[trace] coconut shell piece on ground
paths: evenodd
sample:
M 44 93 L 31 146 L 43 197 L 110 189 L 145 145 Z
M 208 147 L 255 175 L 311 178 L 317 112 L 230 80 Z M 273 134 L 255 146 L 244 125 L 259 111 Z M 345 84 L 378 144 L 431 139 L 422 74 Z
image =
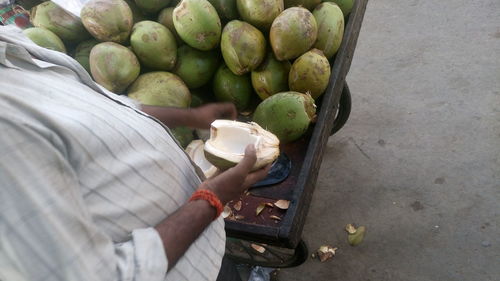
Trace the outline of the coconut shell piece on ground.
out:
M 362 243 L 366 234 L 366 229 L 364 226 L 360 226 L 354 234 L 349 234 L 348 237 L 348 241 L 350 245 L 355 246 L 356 246 Z
M 335 256 L 336 251 L 338 248 L 327 245 L 322 245 L 317 251 L 316 253 L 322 263 L 330 259 L 334 256 Z
M 256 162 L 252 170 L 256 170 L 262 168 L 271 163 L 279 156 L 279 141 L 277 137 L 271 133 L 265 130 L 256 123 L 249 123 L 227 120 L 216 120 L 211 124 L 210 135 L 210 139 L 206 141 L 204 149 L 206 159 L 215 166 L 223 170 L 233 167 L 243 159 L 247 145 L 254 145 L 257 156 Z

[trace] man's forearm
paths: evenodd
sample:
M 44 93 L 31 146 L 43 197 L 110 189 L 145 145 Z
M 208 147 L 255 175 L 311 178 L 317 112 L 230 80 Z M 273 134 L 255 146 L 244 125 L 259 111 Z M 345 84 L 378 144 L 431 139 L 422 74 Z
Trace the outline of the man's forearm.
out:
M 171 107 L 162 107 L 158 106 L 142 105 L 141 108 L 142 111 L 158 119 L 163 123 L 170 128 L 174 128 L 180 126 L 185 126 L 195 128 L 199 128 L 198 120 L 195 114 L 192 109 L 177 108 Z
M 173 268 L 176 263 L 189 247 L 212 221 L 216 214 L 216 210 L 205 200 L 195 200 L 187 203 L 174 213 L 155 227 L 162 239 L 169 265 L 167 269 Z

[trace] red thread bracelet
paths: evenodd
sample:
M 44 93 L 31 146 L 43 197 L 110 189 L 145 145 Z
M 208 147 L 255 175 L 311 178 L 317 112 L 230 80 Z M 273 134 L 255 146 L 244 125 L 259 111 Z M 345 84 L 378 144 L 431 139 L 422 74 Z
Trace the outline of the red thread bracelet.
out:
M 216 215 L 214 219 L 214 220 L 217 219 L 222 212 L 223 210 L 223 206 L 220 200 L 215 193 L 207 189 L 199 189 L 193 193 L 189 200 L 189 202 L 200 199 L 205 200 L 213 207 L 216 209 Z

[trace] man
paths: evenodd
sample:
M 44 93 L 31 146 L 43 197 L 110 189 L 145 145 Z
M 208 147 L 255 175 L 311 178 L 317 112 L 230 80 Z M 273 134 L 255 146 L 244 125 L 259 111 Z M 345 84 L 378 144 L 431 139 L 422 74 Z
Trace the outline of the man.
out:
M 249 173 L 256 157 L 253 147 L 247 147 L 243 161 L 235 167 L 203 182 L 203 177 L 169 133 L 167 127 L 182 125 L 207 129 L 212 121 L 221 117 L 236 118 L 234 106 L 226 104 L 212 104 L 189 110 L 145 106 L 139 107 L 125 97 L 115 95 L 96 84 L 82 67 L 69 56 L 37 46 L 23 36 L 21 30 L 12 26 L 0 26 L 0 280 L 198 280 L 216 280 L 225 248 L 224 220 L 217 216 L 218 206 L 238 197 L 244 190 L 267 174 L 268 168 Z M 206 191 L 209 197 L 190 197 L 200 189 Z

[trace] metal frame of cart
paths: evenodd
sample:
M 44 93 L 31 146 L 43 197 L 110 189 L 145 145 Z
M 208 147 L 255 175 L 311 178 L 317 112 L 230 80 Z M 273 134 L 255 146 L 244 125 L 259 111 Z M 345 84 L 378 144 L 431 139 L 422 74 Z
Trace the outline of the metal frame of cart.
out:
M 282 267 L 295 266 L 303 262 L 307 256 L 307 248 L 301 238 L 303 229 L 326 145 L 329 136 L 337 131 L 344 125 L 348 118 L 351 106 L 350 92 L 345 80 L 350 67 L 368 0 L 356 0 L 350 14 L 346 19 L 346 23 L 343 40 L 337 54 L 331 61 L 332 69 L 329 84 L 325 93 L 317 102 L 318 106 L 318 116 L 317 121 L 303 138 L 290 144 L 283 145 L 281 149 L 292 159 L 292 170 L 290 176 L 283 182 L 272 186 L 255 188 L 241 200 L 248 211 L 242 214 L 240 220 L 226 220 L 226 231 L 228 238 L 227 254 L 238 262 L 275 267 Z M 255 215 L 255 207 L 262 202 L 273 202 L 280 199 L 290 200 L 290 207 L 285 211 L 274 208 L 269 208 L 268 218 L 272 214 L 280 216 L 281 220 L 266 219 Z M 264 243 L 266 249 L 265 253 L 260 253 L 249 246 L 253 242 Z

